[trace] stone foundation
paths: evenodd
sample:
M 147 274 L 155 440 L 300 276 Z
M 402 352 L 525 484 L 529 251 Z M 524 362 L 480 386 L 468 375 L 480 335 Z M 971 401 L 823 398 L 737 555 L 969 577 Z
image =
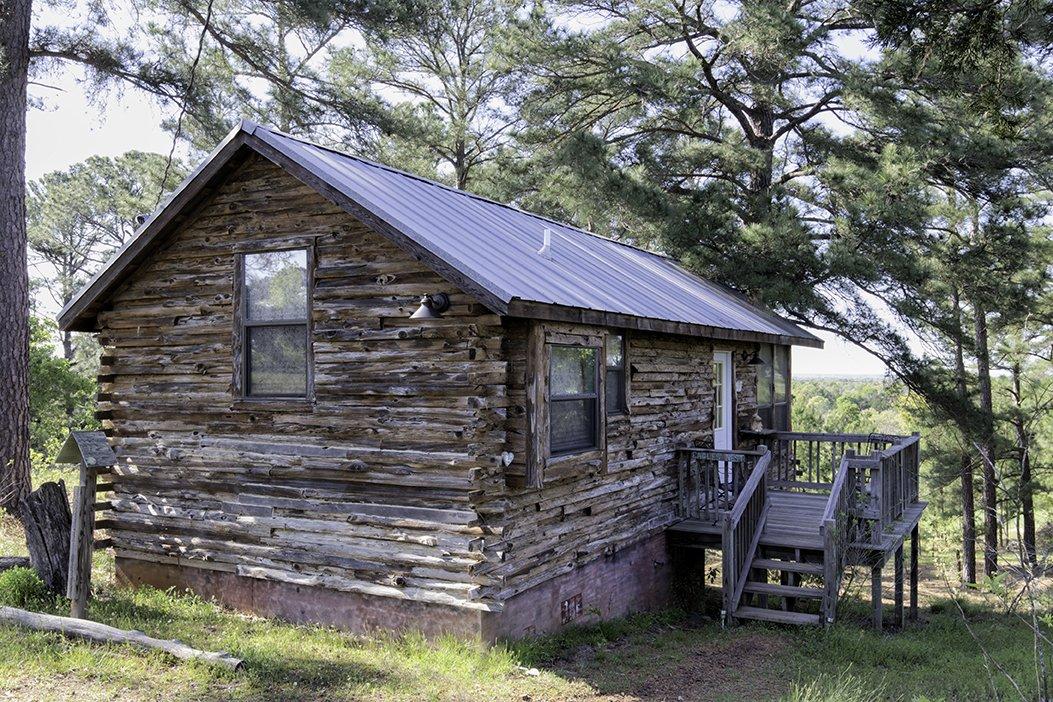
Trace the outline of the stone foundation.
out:
M 117 583 L 189 590 L 230 608 L 299 623 L 320 623 L 362 634 L 377 630 L 419 631 L 430 637 L 445 634 L 487 641 L 516 638 L 554 632 L 565 626 L 589 623 L 667 606 L 670 600 L 671 574 L 664 533 L 542 583 L 507 600 L 501 612 L 490 612 L 249 578 L 227 572 L 170 565 L 121 557 L 116 559 Z

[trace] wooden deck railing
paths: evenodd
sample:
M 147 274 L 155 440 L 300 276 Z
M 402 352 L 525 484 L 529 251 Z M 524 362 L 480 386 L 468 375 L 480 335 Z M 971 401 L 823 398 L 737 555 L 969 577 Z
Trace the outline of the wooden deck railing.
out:
M 829 491 L 846 450 L 852 450 L 858 455 L 864 455 L 876 450 L 882 450 L 894 444 L 900 437 L 881 434 L 845 434 L 774 431 L 762 433 L 764 442 L 771 446 L 773 465 L 771 486 L 775 488 L 824 492 Z
M 824 545 L 824 594 L 822 604 L 823 617 L 828 624 L 834 622 L 841 580 L 845 567 L 852 559 L 850 552 L 854 545 L 866 540 L 873 544 L 881 544 L 886 528 L 902 517 L 906 506 L 918 501 L 920 435 L 914 434 L 908 437 L 895 437 L 895 442 L 885 449 L 872 451 L 869 456 L 857 456 L 853 449 L 845 450 L 831 486 L 830 494 L 820 527 Z
M 920 435 L 914 434 L 899 439 L 896 443 L 882 451 L 877 451 L 871 454 L 871 459 L 877 464 L 873 479 L 878 483 L 871 488 L 872 502 L 869 516 L 876 522 L 871 529 L 871 542 L 878 543 L 885 529 L 902 517 L 906 506 L 918 501 Z
M 758 459 L 767 452 L 766 448 L 762 451 L 738 451 L 695 448 L 681 448 L 680 452 L 679 471 L 679 516 L 686 519 L 697 519 L 716 524 L 722 522 L 726 514 L 732 510 L 740 493 L 751 475 Z
M 700 520 L 720 527 L 722 556 L 724 611 L 725 620 L 730 621 L 737 609 L 764 526 L 768 505 L 768 485 L 772 455 L 765 446 L 760 451 L 732 451 L 692 448 L 681 449 L 679 476 L 680 516 L 685 519 Z
M 732 510 L 725 516 L 722 533 L 724 615 L 727 622 L 732 621 L 742 595 L 764 526 L 768 505 L 767 474 L 770 467 L 771 454 L 765 449 L 758 459 L 736 499 Z
M 866 468 L 858 463 L 853 450 L 849 449 L 843 455 L 832 485 L 829 499 L 820 526 L 824 544 L 824 590 L 822 602 L 822 612 L 825 623 L 830 624 L 834 621 L 843 573 L 849 558 L 849 548 L 859 537 L 861 486 L 866 484 L 859 472 Z

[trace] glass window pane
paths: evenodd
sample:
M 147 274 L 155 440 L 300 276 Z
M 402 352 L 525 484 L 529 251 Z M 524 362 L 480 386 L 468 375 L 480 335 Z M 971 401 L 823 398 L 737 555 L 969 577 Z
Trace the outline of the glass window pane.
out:
M 774 371 L 774 382 L 775 402 L 778 403 L 786 402 L 788 397 L 789 346 L 779 346 L 775 348 Z
M 593 348 L 553 345 L 551 349 L 550 368 L 550 398 L 571 395 L 596 394 L 597 349 Z
M 620 335 L 609 335 L 606 339 L 606 366 L 609 368 L 624 368 L 624 348 L 623 337 Z
M 713 370 L 714 376 L 713 380 L 714 396 L 715 394 L 713 413 L 713 428 L 718 429 L 723 428 L 724 422 L 724 390 L 723 385 L 725 372 L 723 361 L 715 361 L 713 364 Z
M 249 254 L 245 255 L 245 289 L 247 318 L 252 321 L 291 319 L 305 319 L 307 315 L 307 250 L 294 250 Z
M 596 446 L 596 399 L 584 399 L 582 400 L 566 400 L 552 402 L 550 406 L 550 435 L 551 449 L 553 453 Z
M 624 411 L 626 407 L 625 398 L 625 376 L 623 370 L 615 369 L 608 369 L 606 372 L 605 391 L 606 409 L 608 413 Z
M 773 346 L 766 344 L 761 344 L 758 354 L 763 364 L 756 366 L 757 372 L 757 398 L 758 406 L 770 406 L 772 401 L 773 359 Z
M 250 395 L 283 395 L 306 396 L 307 350 L 306 327 L 302 325 L 247 327 L 249 362 L 248 391 Z

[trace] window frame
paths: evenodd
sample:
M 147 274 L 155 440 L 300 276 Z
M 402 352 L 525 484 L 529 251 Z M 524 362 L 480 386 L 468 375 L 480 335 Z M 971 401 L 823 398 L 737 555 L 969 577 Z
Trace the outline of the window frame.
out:
M 790 431 L 791 404 L 792 400 L 792 347 L 784 344 L 760 344 L 758 350 L 758 357 L 765 346 L 771 353 L 770 372 L 766 372 L 763 379 L 768 381 L 770 403 L 760 404 L 760 384 L 762 380 L 761 371 L 757 371 L 757 380 L 758 388 L 756 413 L 760 416 L 765 428 L 778 431 Z M 784 379 L 782 386 L 782 395 L 784 399 L 780 401 L 779 396 L 776 369 L 777 359 L 780 353 L 785 354 Z
M 525 367 L 526 459 L 523 474 L 523 488 L 540 489 L 551 482 L 588 475 L 606 474 L 608 467 L 607 435 L 608 431 L 607 415 L 602 408 L 606 407 L 605 390 L 602 373 L 606 366 L 605 351 L 605 330 L 531 320 L 527 322 Z M 597 368 L 599 375 L 598 445 L 593 448 L 560 455 L 552 455 L 550 441 L 550 412 L 549 391 L 550 353 L 552 344 L 595 348 L 599 354 Z
M 311 401 L 314 396 L 314 372 L 312 315 L 313 304 L 315 255 L 313 241 L 309 243 L 291 242 L 273 246 L 262 245 L 237 251 L 235 265 L 235 387 L 235 394 L 238 399 L 245 402 L 292 401 Z M 247 257 L 253 255 L 300 251 L 305 252 L 306 280 L 306 302 L 305 317 L 274 320 L 250 320 L 248 309 Z M 303 393 L 273 393 L 257 394 L 251 393 L 251 329 L 263 327 L 303 327 L 305 338 L 305 384 Z
M 547 396 L 549 429 L 548 434 L 548 455 L 554 458 L 591 452 L 600 449 L 600 434 L 602 430 L 601 416 L 605 413 L 600 404 L 605 398 L 601 385 L 605 380 L 605 351 L 592 345 L 550 342 L 547 349 L 549 361 L 548 371 Z M 557 348 L 588 349 L 595 353 L 594 392 L 569 395 L 554 395 L 551 386 L 552 361 L 553 351 Z M 553 408 L 556 403 L 581 401 L 583 400 L 593 400 L 595 404 L 592 419 L 592 441 L 588 444 L 562 446 L 558 447 L 554 444 L 552 436 L 552 426 Z
M 628 414 L 629 396 L 629 383 L 628 336 L 623 330 L 616 333 L 608 333 L 604 339 L 604 364 L 603 375 L 605 402 L 604 413 L 608 416 L 620 416 Z M 615 335 L 621 338 L 621 354 L 622 362 L 620 367 L 611 367 L 607 365 L 606 341 Z M 607 407 L 607 400 L 610 396 L 610 388 L 607 382 L 608 375 L 612 371 L 618 373 L 620 391 L 620 403 L 614 408 Z

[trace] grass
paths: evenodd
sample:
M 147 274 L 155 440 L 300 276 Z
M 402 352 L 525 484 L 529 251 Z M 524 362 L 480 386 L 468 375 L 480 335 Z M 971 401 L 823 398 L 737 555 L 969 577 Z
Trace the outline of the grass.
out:
M 792 702 L 869 702 L 875 700 L 954 700 L 1019 699 L 1000 668 L 1022 685 L 1029 699 L 1034 686 L 1030 630 L 1018 619 L 971 599 L 965 606 L 969 626 L 938 579 L 924 582 L 922 623 L 895 634 L 878 634 L 864 627 L 868 614 L 865 603 L 848 601 L 840 612 L 843 621 L 826 631 L 746 625 L 723 631 L 710 615 L 669 611 L 567 630 L 556 635 L 490 648 L 450 638 L 427 642 L 419 636 L 355 636 L 324 627 L 292 625 L 229 611 L 191 595 L 148 589 L 117 589 L 113 583 L 112 558 L 99 554 L 94 574 L 96 590 L 88 612 L 91 619 L 212 650 L 227 650 L 245 659 L 245 670 L 235 673 L 198 663 L 179 662 L 164 655 L 70 640 L 54 635 L 0 626 L 0 700 L 301 700 L 581 700 L 615 702 L 634 700 L 786 700 Z M 0 518 L 0 554 L 24 552 L 20 531 L 10 518 Z M 65 600 L 56 600 L 50 610 L 65 614 Z M 980 643 L 994 663 L 986 666 Z

